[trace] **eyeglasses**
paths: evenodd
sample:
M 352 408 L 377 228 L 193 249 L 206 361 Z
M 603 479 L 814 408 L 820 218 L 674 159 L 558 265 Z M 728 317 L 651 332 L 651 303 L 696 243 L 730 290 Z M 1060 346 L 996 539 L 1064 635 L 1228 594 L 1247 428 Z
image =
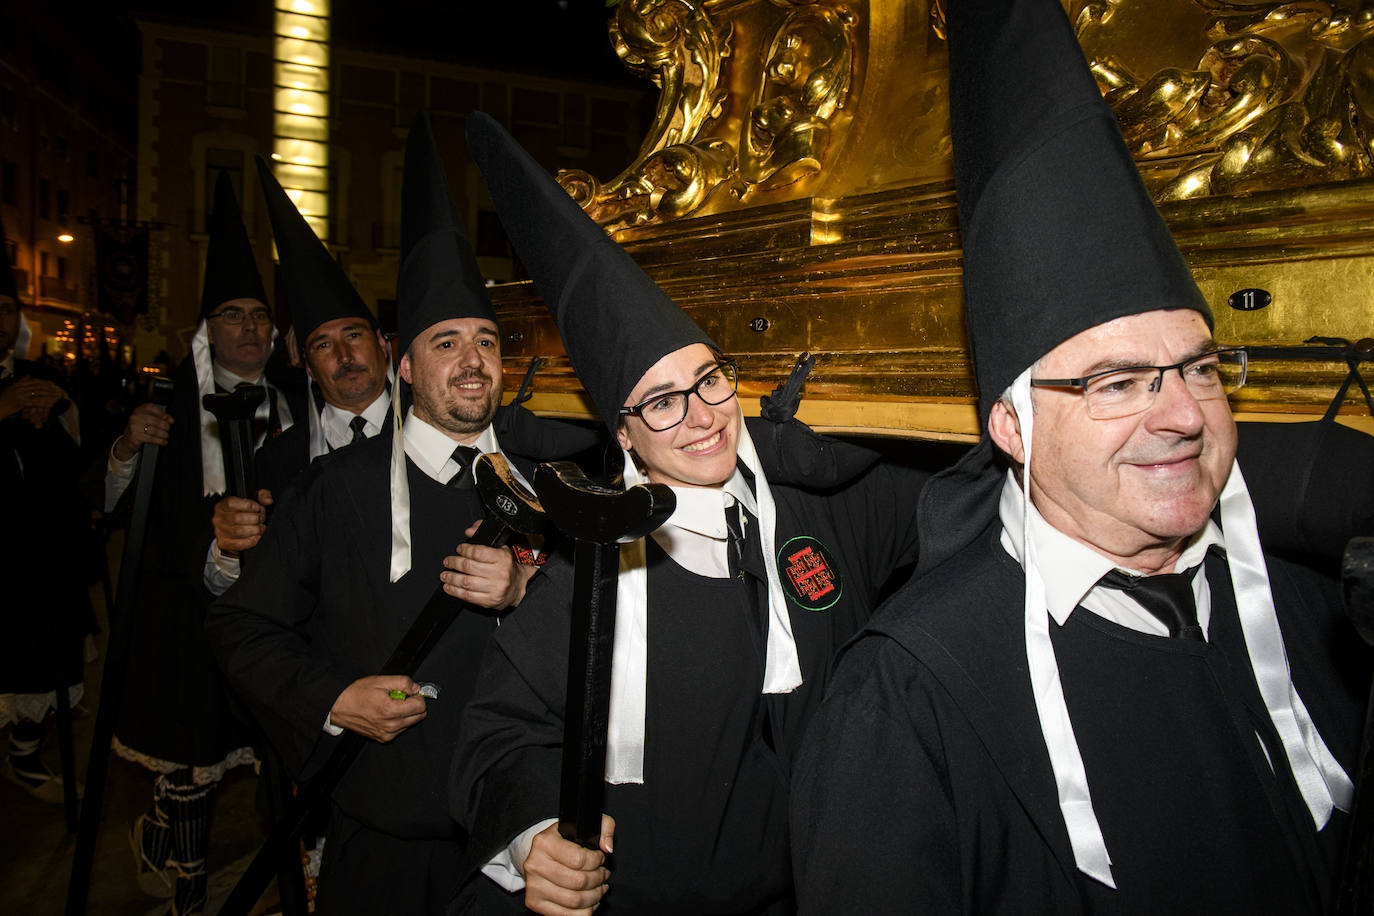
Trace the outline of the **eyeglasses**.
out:
M 208 317 L 215 319 L 222 319 L 227 325 L 239 326 L 249 322 L 261 325 L 271 324 L 271 314 L 265 309 L 255 309 L 250 312 L 236 307 L 230 307 Z
M 1198 401 L 1225 397 L 1245 385 L 1248 353 L 1242 348 L 1229 348 L 1209 352 L 1171 366 L 1146 366 L 1107 370 L 1079 378 L 1059 379 L 1031 379 L 1030 384 L 1037 388 L 1079 388 L 1084 396 L 1089 417 L 1103 420 L 1121 418 L 1145 411 L 1151 407 L 1163 383 L 1164 372 L 1177 370 L 1191 395 Z
M 737 385 L 736 365 L 733 360 L 726 360 L 719 363 L 706 373 L 689 389 L 659 393 L 634 406 L 620 408 L 619 414 L 623 416 L 636 415 L 652 431 L 665 431 L 678 425 L 686 418 L 690 396 L 694 394 L 706 405 L 715 405 L 723 403 L 736 395 Z

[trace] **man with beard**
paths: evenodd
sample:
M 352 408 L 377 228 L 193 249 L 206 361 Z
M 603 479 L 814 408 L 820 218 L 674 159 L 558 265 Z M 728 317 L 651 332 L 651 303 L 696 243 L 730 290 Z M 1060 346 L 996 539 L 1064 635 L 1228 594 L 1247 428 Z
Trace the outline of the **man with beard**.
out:
M 217 182 L 199 323 L 191 344 L 192 353 L 174 373 L 175 390 L 169 412 L 149 403 L 135 409 L 124 431 L 111 448 L 106 477 L 106 508 L 112 508 L 137 472 L 140 447 L 147 442 L 163 446 L 156 468 L 148 531 L 141 563 L 139 605 L 133 615 L 125 698 L 116 729 L 115 752 L 156 772 L 151 809 L 134 823 L 132 842 L 139 865 L 139 883 L 147 894 L 175 897 L 175 913 L 199 912 L 204 905 L 211 792 L 227 768 L 251 763 L 253 757 L 241 725 L 231 714 L 222 681 L 204 643 L 202 624 L 207 596 L 201 583 L 214 504 L 225 491 L 225 472 L 216 419 L 202 405 L 203 395 L 244 384 L 261 385 L 267 390 L 254 423 L 258 444 L 291 427 L 293 417 L 305 416 L 304 391 L 297 378 L 266 370 L 276 337 L 263 286 L 230 181 L 222 172 Z
M 257 166 L 275 236 L 286 294 L 294 315 L 293 326 L 301 343 L 312 396 L 305 421 L 264 443 L 254 458 L 257 500 L 228 496 L 216 503 L 213 519 L 215 538 L 205 559 L 204 582 L 212 594 L 220 595 L 239 577 L 238 553 L 256 545 L 265 529 L 268 507 L 313 459 L 385 431 L 390 413 L 388 390 L 389 362 L 388 348 L 373 316 L 340 267 L 281 188 L 265 162 L 259 156 Z
M 319 881 L 321 913 L 418 914 L 439 912 L 452 894 L 464 842 L 448 813 L 446 782 L 460 714 L 471 691 L 478 659 L 497 622 L 496 616 L 463 610 L 426 660 L 410 675 L 375 675 L 438 585 L 445 558 L 484 511 L 473 487 L 472 464 L 479 453 L 502 453 L 491 425 L 503 392 L 498 325 L 473 256 L 455 216 L 426 118 L 419 118 L 408 141 L 403 199 L 403 257 L 397 296 L 401 317 L 399 379 L 412 388 L 414 401 L 400 429 L 325 456 L 311 464 L 281 499 L 244 575 L 212 608 L 206 628 L 220 663 L 294 773 L 307 778 L 331 751 L 344 728 L 371 739 L 334 792 Z M 521 601 L 529 568 L 516 566 L 510 551 L 463 544 L 448 591 L 476 606 L 500 611 Z

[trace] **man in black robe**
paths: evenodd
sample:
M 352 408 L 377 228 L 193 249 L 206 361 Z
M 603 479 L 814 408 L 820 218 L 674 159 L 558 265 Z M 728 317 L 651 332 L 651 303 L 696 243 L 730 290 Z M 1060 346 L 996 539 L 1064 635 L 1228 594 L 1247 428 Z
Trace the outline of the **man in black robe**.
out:
M 16 357 L 26 346 L 17 291 L 9 265 L 0 265 L 0 489 L 6 509 L 0 525 L 0 577 L 6 592 L 0 623 L 0 726 L 10 725 L 8 754 L 0 761 L 0 774 L 35 799 L 54 804 L 63 803 L 63 781 L 40 758 L 46 719 L 55 707 L 58 689 L 66 690 L 73 705 L 82 697 L 82 649 L 89 609 L 79 555 L 70 545 L 80 543 L 89 525 L 89 510 L 77 493 L 80 461 L 76 412 L 56 373 L 37 363 Z
M 472 466 L 478 452 L 502 452 L 491 425 L 502 391 L 499 331 L 481 276 L 455 216 L 426 117 L 418 118 L 408 140 L 403 203 L 403 258 L 397 296 L 401 317 L 399 378 L 412 388 L 414 403 L 399 431 L 343 448 L 314 462 L 280 501 L 244 575 L 212 608 L 206 629 L 222 667 L 295 773 L 308 779 L 346 728 L 372 739 L 335 790 L 324 848 L 316 912 L 409 915 L 439 912 L 454 890 L 464 837 L 447 812 L 448 769 L 460 714 L 470 694 L 479 658 L 498 617 L 465 609 L 425 661 L 407 677 L 374 675 L 445 577 L 447 591 L 481 608 L 500 610 L 520 602 L 531 568 L 517 565 L 510 550 L 463 544 L 464 531 L 484 514 L 473 485 Z M 526 476 L 531 465 L 509 455 Z M 443 564 L 459 544 L 452 570 Z
M 483 115 L 468 118 L 469 144 L 519 255 L 553 312 L 571 360 L 604 420 L 625 450 L 626 485 L 645 478 L 674 487 L 678 508 L 660 531 L 621 548 L 602 850 L 581 849 L 555 832 L 565 703 L 572 570 L 551 560 L 540 587 L 505 621 L 490 646 L 454 761 L 453 815 L 471 831 L 465 895 L 504 887 L 507 907 L 562 912 L 599 905 L 605 913 L 786 913 L 792 908 L 786 820 L 787 772 L 804 724 L 821 696 L 833 651 L 866 620 L 884 581 L 916 555 L 914 511 L 924 474 L 880 466 L 826 495 L 791 486 L 765 472 L 734 395 L 735 371 L 709 339 L 504 131 Z M 488 912 L 464 895 L 453 907 Z
M 217 183 L 199 322 L 188 358 L 175 370 L 173 400 L 168 412 L 150 403 L 135 408 L 122 435 L 111 447 L 106 476 L 106 509 L 114 507 L 137 473 L 142 444 L 161 445 L 140 572 L 139 602 L 133 616 L 124 700 L 116 727 L 115 752 L 156 772 L 153 806 L 133 824 L 133 845 L 139 860 L 140 886 L 149 894 L 174 897 L 176 913 L 200 912 L 206 896 L 205 866 L 212 790 L 227 769 L 254 760 L 246 735 L 231 713 L 223 683 L 205 644 L 202 623 L 208 598 L 202 580 L 214 504 L 225 490 L 225 472 L 216 419 L 202 407 L 202 396 L 248 383 L 267 388 L 255 422 L 258 444 L 292 426 L 292 418 L 305 416 L 304 387 L 296 376 L 267 369 L 275 334 L 263 287 L 229 179 L 222 172 Z
M 257 499 L 226 497 L 215 504 L 213 523 L 215 537 L 207 554 L 203 580 L 213 595 L 220 595 L 239 577 L 238 553 L 256 545 L 266 527 L 267 508 L 314 458 L 382 433 L 390 423 L 391 400 L 388 394 L 389 350 L 375 319 L 342 270 L 279 185 L 265 161 L 258 157 L 256 163 L 274 233 L 286 294 L 292 309 L 294 330 L 300 342 L 311 395 L 305 418 L 280 435 L 266 441 L 254 455 L 254 475 L 258 490 Z
M 965 266 L 965 295 L 986 436 L 958 466 L 931 481 L 921 508 L 922 556 L 918 574 L 844 651 L 793 774 L 793 851 L 802 913 L 953 912 L 1323 912 L 1348 819 L 1363 683 L 1338 661 L 1351 642 L 1332 582 L 1262 551 L 1225 395 L 1244 382 L 1246 357 L 1213 342 L 1210 312 L 1142 183 L 1057 2 L 1015 1 L 950 6 L 951 106 Z

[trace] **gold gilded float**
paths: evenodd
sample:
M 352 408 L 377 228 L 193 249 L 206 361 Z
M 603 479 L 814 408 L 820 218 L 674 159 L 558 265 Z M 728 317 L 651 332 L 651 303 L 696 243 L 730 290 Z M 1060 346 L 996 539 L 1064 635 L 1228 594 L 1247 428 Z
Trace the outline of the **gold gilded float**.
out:
M 629 70 L 654 81 L 660 93 L 654 121 L 633 163 L 606 181 L 576 170 L 559 173 L 560 183 L 742 365 L 746 409 L 782 377 L 803 350 L 818 354 L 800 416 L 823 430 L 969 440 L 977 435 L 976 401 L 961 308 L 960 251 L 948 125 L 947 60 L 941 3 L 909 0 L 619 0 L 608 25 L 615 50 Z M 1065 4 L 1086 56 L 1150 187 L 1216 314 L 1219 340 L 1261 348 L 1293 348 L 1314 337 L 1327 339 L 1323 360 L 1264 358 L 1252 362 L 1252 382 L 1233 400 L 1238 416 L 1308 419 L 1323 412 L 1349 370 L 1340 342 L 1374 338 L 1374 9 L 1359 0 L 1073 0 Z M 494 290 L 506 334 L 505 357 L 513 380 L 534 355 L 549 358 L 529 406 L 549 415 L 593 417 L 534 289 L 526 282 Z M 1340 419 L 1374 432 L 1359 386 L 1351 386 Z

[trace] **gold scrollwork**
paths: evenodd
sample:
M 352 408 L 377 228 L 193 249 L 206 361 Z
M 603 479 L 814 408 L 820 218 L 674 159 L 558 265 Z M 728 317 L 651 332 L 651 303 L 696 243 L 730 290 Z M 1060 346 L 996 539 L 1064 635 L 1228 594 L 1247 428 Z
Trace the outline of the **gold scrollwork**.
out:
M 717 30 L 702 0 L 632 0 L 619 4 L 609 29 L 615 51 L 629 70 L 652 79 L 661 91 L 653 122 L 636 159 L 623 173 L 603 185 L 585 170 L 560 171 L 558 180 L 597 222 L 610 228 L 643 223 L 662 215 L 680 215 L 697 207 L 719 182 L 711 183 L 721 169 L 719 144 L 694 141 L 714 119 L 721 117 L 729 97 L 722 84 L 722 73 L 731 53 L 732 23 Z M 725 158 L 734 161 L 733 151 Z
M 733 57 L 734 22 L 714 23 L 705 0 L 635 0 L 620 3 L 610 29 L 614 47 L 629 69 L 652 78 L 661 91 L 653 123 L 637 157 L 619 176 L 603 184 L 584 170 L 561 171 L 557 179 L 598 223 L 612 229 L 683 217 L 700 209 L 714 193 L 723 189 L 737 199 L 790 184 L 820 171 L 832 139 L 832 122 L 849 95 L 852 80 L 854 14 L 831 0 L 772 0 L 772 6 L 785 10 L 780 22 L 767 26 L 758 59 L 745 61 Z M 748 112 L 732 112 L 728 85 L 756 85 Z M 727 74 L 726 67 L 758 66 L 758 73 Z
M 1135 76 L 1095 39 L 1122 0 L 1090 0 L 1079 9 L 1074 24 L 1082 44 L 1100 48 L 1090 62 L 1134 154 L 1141 159 L 1188 156 L 1194 159 L 1158 192 L 1160 201 L 1351 179 L 1374 174 L 1374 137 L 1370 126 L 1374 113 L 1374 7 L 1353 12 L 1340 3 L 1312 0 L 1285 3 L 1268 0 L 1193 0 L 1197 7 L 1212 15 L 1201 36 L 1209 43 L 1193 69 L 1161 68 L 1143 79 Z
M 740 174 L 749 189 L 767 190 L 783 186 L 820 171 L 831 133 L 829 122 L 849 94 L 852 73 L 854 16 L 848 11 L 805 4 L 792 11 L 777 28 L 764 59 L 763 76 L 741 138 Z

